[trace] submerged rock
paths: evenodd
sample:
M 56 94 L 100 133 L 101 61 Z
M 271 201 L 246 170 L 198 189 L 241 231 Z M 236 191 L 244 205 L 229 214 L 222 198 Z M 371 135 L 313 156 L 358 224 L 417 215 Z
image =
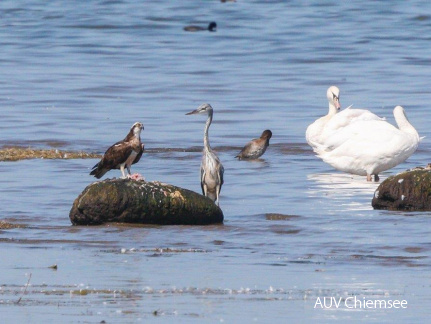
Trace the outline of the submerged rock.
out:
M 0 230 L 8 229 L 21 228 L 26 227 L 26 226 L 19 224 L 10 223 L 3 220 L 0 220 Z
M 72 225 L 94 225 L 109 222 L 174 225 L 205 225 L 223 222 L 223 212 L 211 199 L 189 190 L 159 182 L 147 182 L 143 180 L 121 179 L 108 179 L 103 181 L 95 182 L 86 187 L 82 193 L 75 199 L 69 215 Z
M 5 147 L 0 149 L 0 161 L 17 161 L 27 159 L 83 159 L 90 158 L 88 159 L 100 158 L 101 154 L 89 153 L 81 151 L 64 151 L 56 149 L 36 149 L 21 147 L 13 146 L 15 147 Z
M 376 190 L 372 202 L 372 207 L 376 209 L 407 210 L 416 211 L 431 211 L 431 170 L 428 168 L 415 168 L 387 178 L 386 180 L 382 182 Z

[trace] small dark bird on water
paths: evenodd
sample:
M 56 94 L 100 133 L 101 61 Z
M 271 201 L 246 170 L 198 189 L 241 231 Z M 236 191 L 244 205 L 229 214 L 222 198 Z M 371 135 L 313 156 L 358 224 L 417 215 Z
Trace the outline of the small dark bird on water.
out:
M 142 123 L 136 121 L 131 128 L 127 136 L 123 140 L 116 143 L 110 147 L 107 150 L 100 161 L 92 169 L 89 175 L 93 175 L 99 179 L 107 172 L 113 169 L 120 169 L 122 174 L 122 178 L 126 178 L 125 169 L 126 168 L 130 177 L 131 173 L 130 165 L 137 163 L 140 159 L 144 150 L 144 145 L 141 141 L 140 134 L 144 127 Z
M 186 31 L 192 32 L 201 31 L 207 31 L 207 30 L 211 32 L 215 32 L 217 27 L 217 26 L 216 22 L 210 22 L 207 28 L 206 28 L 199 26 L 192 25 L 184 27 L 183 29 Z
M 269 141 L 272 136 L 272 132 L 269 130 L 265 130 L 262 134 L 259 139 L 254 139 L 245 145 L 243 149 L 241 151 L 236 157 L 240 160 L 245 159 L 256 159 L 263 155 L 269 145 Z

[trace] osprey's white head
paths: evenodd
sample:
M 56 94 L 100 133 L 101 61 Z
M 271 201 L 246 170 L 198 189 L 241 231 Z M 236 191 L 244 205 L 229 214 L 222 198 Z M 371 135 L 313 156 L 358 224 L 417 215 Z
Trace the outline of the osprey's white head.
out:
M 135 122 L 131 128 L 131 132 L 135 135 L 133 136 L 140 137 L 140 134 L 143 129 L 144 129 L 144 125 L 142 123 L 138 122 L 136 122 L 136 124 Z

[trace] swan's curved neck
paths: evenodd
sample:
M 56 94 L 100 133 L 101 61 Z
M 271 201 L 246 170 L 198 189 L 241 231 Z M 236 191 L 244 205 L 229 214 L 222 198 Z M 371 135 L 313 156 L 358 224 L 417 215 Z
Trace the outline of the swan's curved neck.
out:
M 208 116 L 205 127 L 204 134 L 204 147 L 206 151 L 211 151 L 211 147 L 210 147 L 208 131 L 211 124 L 212 123 L 213 113 L 211 110 L 209 113 L 208 111 Z
M 418 133 L 414 127 L 412 126 L 404 112 L 399 110 L 398 111 L 394 111 L 394 117 L 399 129 L 402 131 L 416 136 L 419 137 Z
M 328 116 L 332 116 L 336 114 L 338 112 L 337 107 L 336 109 L 332 102 L 329 102 L 329 105 Z

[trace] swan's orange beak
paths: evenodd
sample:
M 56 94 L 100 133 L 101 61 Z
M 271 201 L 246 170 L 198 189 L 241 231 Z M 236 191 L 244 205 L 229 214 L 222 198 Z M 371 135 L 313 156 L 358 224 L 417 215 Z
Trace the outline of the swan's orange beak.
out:
M 338 110 L 342 109 L 341 108 L 341 106 L 338 99 L 336 99 L 335 102 L 335 108 Z

